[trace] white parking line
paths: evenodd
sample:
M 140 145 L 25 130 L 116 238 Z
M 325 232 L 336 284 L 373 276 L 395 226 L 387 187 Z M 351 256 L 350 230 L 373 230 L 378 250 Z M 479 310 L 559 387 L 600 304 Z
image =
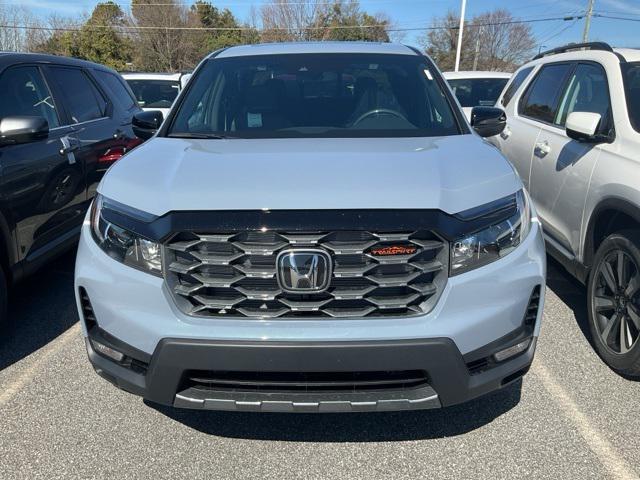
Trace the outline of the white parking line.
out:
M 577 405 L 566 391 L 553 377 L 547 368 L 538 361 L 533 364 L 532 370 L 541 381 L 553 400 L 561 409 L 565 415 L 575 426 L 580 434 L 591 450 L 598 458 L 607 471 L 616 479 L 639 479 L 638 475 L 631 466 L 598 431 L 590 422 L 587 416 L 581 412 Z
M 20 376 L 6 386 L 0 393 L 0 407 L 7 403 L 14 396 L 22 390 L 30 381 L 34 379 L 40 368 L 52 355 L 60 350 L 78 335 L 80 331 L 80 324 L 77 323 L 56 339 L 36 352 L 37 357 L 25 370 Z

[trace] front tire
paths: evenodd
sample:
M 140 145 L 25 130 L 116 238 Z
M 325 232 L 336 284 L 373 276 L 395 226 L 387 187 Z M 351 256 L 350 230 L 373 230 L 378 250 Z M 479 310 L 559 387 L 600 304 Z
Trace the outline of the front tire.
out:
M 589 325 L 595 348 L 605 363 L 620 374 L 640 378 L 640 248 L 640 231 L 628 230 L 609 235 L 602 243 L 596 253 L 588 284 L 588 301 Z

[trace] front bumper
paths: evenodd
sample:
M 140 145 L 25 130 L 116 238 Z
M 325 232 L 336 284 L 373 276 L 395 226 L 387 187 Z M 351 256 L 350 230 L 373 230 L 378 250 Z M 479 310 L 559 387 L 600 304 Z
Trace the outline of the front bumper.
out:
M 107 256 L 93 242 L 87 224 L 83 229 L 76 265 L 76 290 L 80 315 L 84 318 L 78 291 L 82 289 L 90 299 L 97 326 L 82 324 L 86 337 L 97 329 L 121 351 L 128 352 L 144 367 L 135 369 L 118 364 L 96 352 L 88 341 L 89 358 L 99 374 L 121 388 L 161 404 L 192 408 L 273 411 L 344 411 L 431 408 L 456 404 L 498 389 L 522 376 L 533 359 L 544 301 L 545 255 L 540 226 L 536 221 L 524 243 L 508 256 L 482 268 L 450 278 L 435 308 L 426 315 L 398 318 L 297 320 L 293 319 L 257 320 L 233 318 L 216 319 L 189 317 L 179 311 L 161 279 L 120 264 Z M 313 392 L 237 389 L 232 391 L 195 388 L 187 381 L 191 371 L 234 372 L 380 372 L 425 371 L 426 382 L 419 387 L 369 391 Z M 515 343 L 525 337 L 533 339 L 527 350 L 514 358 L 479 371 L 473 371 L 469 363 L 500 349 Z M 532 293 L 537 287 L 541 293 L 536 318 L 527 329 L 523 329 L 523 321 Z
M 98 374 L 123 389 L 160 404 L 196 409 L 286 412 L 336 412 L 429 409 L 461 403 L 506 386 L 524 375 L 532 362 L 535 350 L 535 338 L 526 351 L 511 360 L 480 373 L 473 374 L 452 340 L 445 338 L 381 342 L 338 342 L 316 343 L 283 342 L 222 342 L 203 340 L 162 339 L 151 358 L 146 372 L 135 372 L 98 354 L 87 339 L 89 357 Z M 289 372 L 295 368 L 297 373 L 323 372 L 327 375 L 345 372 L 383 372 L 424 371 L 426 381 L 410 388 L 378 389 L 368 388 L 345 390 L 271 390 L 267 388 L 241 388 L 237 385 L 218 388 L 193 383 L 187 379 L 191 372 Z

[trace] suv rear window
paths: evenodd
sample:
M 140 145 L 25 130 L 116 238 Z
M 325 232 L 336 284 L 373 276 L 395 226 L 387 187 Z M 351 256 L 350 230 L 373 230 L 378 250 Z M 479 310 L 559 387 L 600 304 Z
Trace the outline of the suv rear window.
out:
M 447 80 L 462 107 L 489 106 L 494 106 L 508 80 L 507 78 L 475 78 L 471 79 L 455 79 Z
M 640 62 L 632 63 L 622 64 L 624 79 L 625 92 L 629 115 L 630 121 L 636 131 L 640 132 Z
M 526 79 L 529 75 L 533 69 L 533 67 L 528 67 L 523 69 L 516 73 L 511 82 L 508 86 L 502 98 L 501 103 L 505 108 L 513 97 L 516 92 Z
M 519 109 L 519 114 L 547 123 L 553 123 L 559 97 L 563 89 L 566 77 L 574 65 L 566 63 L 567 64 L 553 64 L 545 65 L 538 73 L 525 94 Z
M 79 69 L 63 67 L 51 67 L 51 71 L 52 75 L 65 98 L 66 107 L 71 118 L 73 124 L 80 123 L 104 117 L 106 113 L 106 101 L 89 78 L 86 73 Z
M 127 82 L 133 92 L 136 99 L 140 107 L 147 108 L 170 108 L 178 94 L 180 89 L 180 83 L 177 81 L 145 79 L 128 79 Z
M 430 66 L 423 56 L 379 54 L 283 54 L 279 55 L 244 56 L 209 60 L 190 81 L 190 86 L 169 130 L 168 136 L 218 135 L 245 138 L 368 137 L 435 136 L 459 134 L 460 130 L 442 82 L 431 73 Z
M 101 70 L 94 70 L 93 73 L 101 82 L 110 95 L 112 100 L 122 107 L 124 110 L 128 110 L 134 107 L 136 103 L 134 99 L 124 83 L 124 80 L 112 73 Z

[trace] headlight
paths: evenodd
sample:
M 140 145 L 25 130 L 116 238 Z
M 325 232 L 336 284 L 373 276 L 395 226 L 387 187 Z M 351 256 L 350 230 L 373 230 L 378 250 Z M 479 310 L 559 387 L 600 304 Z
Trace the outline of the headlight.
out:
M 490 227 L 459 240 L 453 243 L 451 254 L 451 275 L 459 274 L 488 264 L 508 254 L 521 244 L 530 230 L 531 216 L 530 207 L 526 193 L 521 189 L 516 195 L 516 211 L 511 217 Z
M 103 216 L 104 198 L 98 194 L 92 203 L 91 216 L 91 229 L 93 238 L 101 249 L 111 257 L 124 264 L 132 267 L 162 277 L 161 247 L 158 243 L 151 241 L 106 220 Z

